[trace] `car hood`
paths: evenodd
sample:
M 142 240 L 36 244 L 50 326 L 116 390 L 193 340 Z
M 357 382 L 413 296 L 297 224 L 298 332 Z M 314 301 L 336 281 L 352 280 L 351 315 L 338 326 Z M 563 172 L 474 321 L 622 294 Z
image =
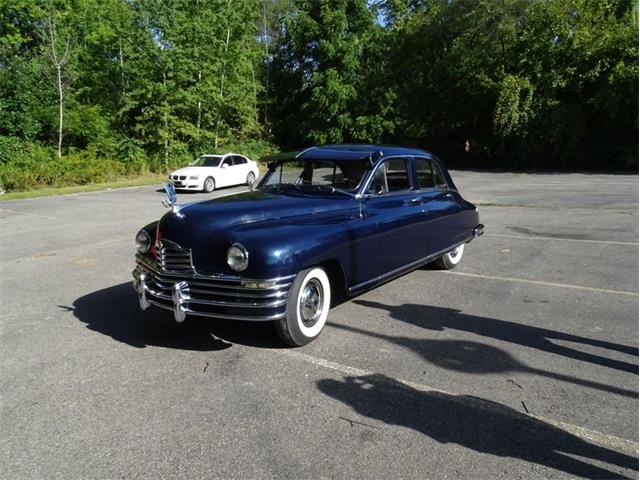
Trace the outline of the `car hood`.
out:
M 209 251 L 225 251 L 235 241 L 253 244 L 259 244 L 273 237 L 281 226 L 293 225 L 320 225 L 324 222 L 342 221 L 357 213 L 358 201 L 353 198 L 339 195 L 311 196 L 293 194 L 279 194 L 257 190 L 180 206 L 177 212 L 169 212 L 163 216 L 159 223 L 160 237 L 174 242 L 183 247 L 192 249 L 194 263 L 198 268 L 212 266 L 211 262 L 219 264 L 219 259 L 214 262 Z

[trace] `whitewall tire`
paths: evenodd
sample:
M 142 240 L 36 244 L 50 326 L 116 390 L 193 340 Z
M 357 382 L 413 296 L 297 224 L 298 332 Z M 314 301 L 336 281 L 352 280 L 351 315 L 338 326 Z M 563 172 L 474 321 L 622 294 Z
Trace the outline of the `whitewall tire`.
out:
M 439 269 L 449 270 L 455 268 L 460 262 L 462 258 L 464 251 L 464 244 L 461 244 L 450 252 L 444 255 L 434 262 Z
M 291 286 L 287 300 L 286 315 L 276 323 L 278 333 L 284 342 L 292 346 L 302 346 L 314 340 L 321 332 L 326 323 L 331 303 L 331 285 L 325 270 L 319 267 L 313 267 L 299 272 Z

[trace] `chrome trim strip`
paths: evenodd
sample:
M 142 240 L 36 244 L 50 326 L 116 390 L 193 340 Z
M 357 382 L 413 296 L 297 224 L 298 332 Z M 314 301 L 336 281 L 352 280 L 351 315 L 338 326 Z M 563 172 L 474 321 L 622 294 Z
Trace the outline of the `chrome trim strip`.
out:
M 285 282 L 294 278 L 295 274 L 286 276 L 263 279 L 246 278 L 239 276 L 233 276 L 224 274 L 210 275 L 205 275 L 195 271 L 187 273 L 189 279 L 210 281 L 215 282 L 261 283 L 276 283 Z M 148 269 L 162 276 L 183 278 L 186 276 L 180 272 L 164 272 L 159 269 L 148 264 L 148 259 L 136 253 L 136 261 L 144 266 Z M 274 289 L 281 288 L 277 285 L 269 287 L 258 289 L 257 288 L 243 287 L 251 291 L 266 289 Z M 219 288 L 230 288 L 220 284 Z M 238 289 L 243 285 L 237 285 Z
M 284 312 L 268 316 L 245 316 L 221 314 L 210 314 L 210 313 L 194 311 L 186 307 L 185 313 L 193 315 L 228 320 L 253 321 L 272 321 L 277 320 L 285 316 Z M 174 310 L 173 306 L 169 306 L 153 300 L 148 300 L 150 304 L 161 308 L 170 311 Z
M 286 304 L 286 299 L 278 300 L 261 304 L 256 302 L 250 303 L 228 302 L 194 298 L 186 294 L 183 287 L 182 292 L 181 300 L 183 304 L 198 304 L 212 306 L 217 306 L 231 308 L 275 308 Z M 146 294 L 169 301 L 175 300 L 174 296 L 153 290 L 144 284 L 144 290 Z M 175 292 L 175 286 L 185 282 L 175 283 L 172 292 Z
M 277 298 L 282 297 L 287 295 L 288 289 L 279 290 L 274 293 L 257 294 L 253 294 L 236 292 L 225 292 L 214 290 L 208 290 L 192 288 L 189 290 L 194 293 L 208 294 L 212 295 L 227 296 L 239 297 L 244 298 Z M 192 282 L 190 285 L 194 285 Z

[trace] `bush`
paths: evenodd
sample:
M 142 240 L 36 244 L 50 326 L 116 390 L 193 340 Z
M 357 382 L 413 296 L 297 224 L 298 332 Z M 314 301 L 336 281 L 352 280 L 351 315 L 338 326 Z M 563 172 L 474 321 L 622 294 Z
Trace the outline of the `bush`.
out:
M 123 138 L 114 142 L 114 156 L 103 156 L 103 150 L 96 144 L 90 144 L 83 150 L 72 149 L 59 160 L 54 148 L 35 143 L 22 142 L 14 137 L 0 137 L 0 188 L 9 191 L 21 191 L 49 187 L 56 187 L 112 181 L 125 176 L 138 175 L 147 172 L 165 172 L 164 156 L 158 153 L 150 156 L 146 154 L 140 143 L 133 139 Z M 229 141 L 216 149 L 203 147 L 201 151 L 191 152 L 185 144 L 177 142 L 171 145 L 169 157 L 169 169 L 185 166 L 192 160 L 205 153 L 225 153 L 231 151 L 245 155 L 257 161 L 264 156 L 276 152 L 278 148 L 267 142 L 257 140 L 243 143 Z

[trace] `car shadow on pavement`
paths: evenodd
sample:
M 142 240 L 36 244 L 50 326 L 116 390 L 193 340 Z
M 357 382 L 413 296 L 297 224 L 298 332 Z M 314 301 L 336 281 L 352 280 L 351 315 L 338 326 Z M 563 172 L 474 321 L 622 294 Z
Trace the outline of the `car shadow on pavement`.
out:
M 462 331 L 523 346 L 614 369 L 631 373 L 638 375 L 638 365 L 585 352 L 551 342 L 553 340 L 563 341 L 598 347 L 633 356 L 638 357 L 638 348 L 537 327 L 513 322 L 464 314 L 457 310 L 445 308 L 414 304 L 405 304 L 398 306 L 390 306 L 377 302 L 359 299 L 353 302 L 359 305 L 387 311 L 392 318 L 426 329 L 436 331 L 442 331 L 446 329 Z
M 407 348 L 419 355 L 426 361 L 438 367 L 454 371 L 471 374 L 486 374 L 505 373 L 509 372 L 531 374 L 623 396 L 633 398 L 638 398 L 638 392 L 568 375 L 527 366 L 505 351 L 483 343 L 463 340 L 445 340 L 388 335 L 351 326 L 329 322 L 332 327 L 354 333 L 385 340 L 391 343 Z
M 200 317 L 187 317 L 186 321 L 180 324 L 175 321 L 171 312 L 155 307 L 143 312 L 139 306 L 138 298 L 130 283 L 124 283 L 87 294 L 75 300 L 72 306 L 58 305 L 62 309 L 73 311 L 74 316 L 86 324 L 87 328 L 110 337 L 117 341 L 139 348 L 150 346 L 190 350 L 209 351 L 222 350 L 231 347 L 233 343 L 270 348 L 282 348 L 283 344 L 279 340 L 271 322 L 238 322 Z
M 547 422 L 519 412 L 505 405 L 470 396 L 448 394 L 436 391 L 422 391 L 380 374 L 362 376 L 348 376 L 342 381 L 326 379 L 317 381 L 317 388 L 325 394 L 349 406 L 360 415 L 392 425 L 414 429 L 442 444 L 452 443 L 475 451 L 501 457 L 517 458 L 585 478 L 627 478 L 620 469 L 638 471 L 638 462 L 636 457 L 590 443 Z M 595 466 L 582 459 L 588 459 L 600 463 Z M 535 477 L 543 474 L 530 472 Z

